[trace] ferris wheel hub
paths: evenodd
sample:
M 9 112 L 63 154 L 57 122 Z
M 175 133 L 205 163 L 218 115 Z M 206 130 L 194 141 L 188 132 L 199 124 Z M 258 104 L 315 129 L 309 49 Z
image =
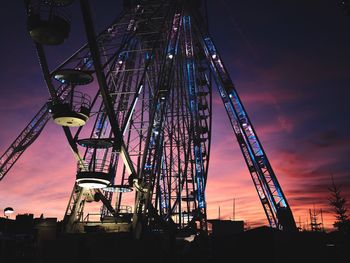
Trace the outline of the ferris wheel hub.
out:
M 92 189 L 103 188 L 107 187 L 110 183 L 109 177 L 108 173 L 103 172 L 89 171 L 81 171 L 77 173 L 76 177 L 76 181 L 77 183 L 80 187 Z
M 55 123 L 62 126 L 75 127 L 79 127 L 85 125 L 90 115 L 89 103 L 87 99 L 83 96 L 75 96 L 79 101 L 74 101 L 69 103 L 67 102 L 62 103 L 62 102 L 57 103 L 50 106 L 50 112 L 52 112 L 52 116 Z M 77 95 L 77 92 L 74 93 Z
M 44 20 L 38 15 L 31 15 L 28 19 L 27 24 L 29 33 L 32 39 L 36 42 L 43 45 L 57 45 L 62 44 L 69 34 L 70 28 L 70 23 L 65 19 L 59 16 L 55 15 L 49 20 Z
M 88 138 L 86 139 L 81 139 L 76 142 L 80 145 L 80 146 L 88 148 L 101 149 L 105 149 L 109 148 L 113 146 L 113 143 L 111 139 L 105 138 Z
M 109 186 L 105 188 L 103 188 L 103 190 L 108 192 L 123 193 L 131 192 L 133 191 L 132 187 L 125 185 L 111 185 L 113 186 Z
M 62 7 L 67 6 L 73 3 L 74 0 L 45 0 L 45 4 L 46 3 L 49 5 L 53 6 Z
M 79 113 L 71 111 L 67 113 L 69 114 L 54 114 L 53 117 L 55 123 L 62 126 L 75 127 L 79 127 L 85 125 L 88 119 L 88 118 L 86 115 Z
M 86 85 L 92 82 L 93 78 L 91 74 L 87 71 L 80 70 L 76 69 L 61 69 L 54 72 L 53 77 L 60 82 L 64 84 L 75 85 Z

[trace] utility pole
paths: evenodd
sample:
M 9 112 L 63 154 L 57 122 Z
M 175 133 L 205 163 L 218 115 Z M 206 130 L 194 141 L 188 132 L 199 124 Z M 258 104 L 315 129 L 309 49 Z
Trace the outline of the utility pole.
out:
M 235 221 L 235 198 L 233 198 L 233 221 Z

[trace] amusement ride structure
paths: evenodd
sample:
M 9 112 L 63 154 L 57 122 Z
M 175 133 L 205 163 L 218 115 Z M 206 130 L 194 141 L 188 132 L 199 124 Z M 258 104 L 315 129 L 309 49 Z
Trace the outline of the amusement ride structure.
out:
M 42 72 L 51 98 L 47 101 L 0 159 L 0 180 L 4 177 L 22 154 L 38 137 L 50 119 L 61 126 L 77 162 L 76 179 L 63 221 L 66 232 L 85 232 L 87 227 L 102 227 L 107 231 L 132 231 L 137 238 L 145 231 L 161 231 L 199 233 L 207 233 L 206 197 L 205 193 L 209 164 L 212 120 L 212 92 L 218 92 L 222 101 L 270 226 L 282 230 L 297 230 L 290 207 L 221 57 L 208 31 L 205 3 L 198 0 L 124 0 L 122 13 L 102 32 L 95 34 L 88 0 L 79 0 L 88 42 L 55 69 L 49 69 L 44 46 L 58 46 L 69 36 L 70 28 L 69 8 L 73 0 L 26 0 L 28 31 L 35 44 Z M 101 202 L 99 221 L 94 223 L 84 220 L 84 207 L 93 202 Z M 128 198 L 133 200 L 134 206 L 125 205 Z

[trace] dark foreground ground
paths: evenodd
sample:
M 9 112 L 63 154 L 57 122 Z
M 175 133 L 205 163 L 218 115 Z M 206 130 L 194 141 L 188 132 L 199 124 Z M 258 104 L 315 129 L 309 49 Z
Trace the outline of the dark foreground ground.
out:
M 284 233 L 266 228 L 260 228 L 233 235 L 211 237 L 207 239 L 201 239 L 197 237 L 191 242 L 181 239 L 173 240 L 162 234 L 151 234 L 138 241 L 133 240 L 129 234 L 96 233 L 59 235 L 56 239 L 39 243 L 25 236 L 13 238 L 1 238 L 1 248 L 0 263 L 21 263 L 54 263 L 73 262 L 78 263 L 82 262 L 87 263 L 137 262 L 141 263 L 146 262 L 204 262 L 266 262 L 297 263 L 301 262 L 316 263 L 350 262 L 350 237 L 333 232 L 332 234 L 303 232 L 299 233 Z

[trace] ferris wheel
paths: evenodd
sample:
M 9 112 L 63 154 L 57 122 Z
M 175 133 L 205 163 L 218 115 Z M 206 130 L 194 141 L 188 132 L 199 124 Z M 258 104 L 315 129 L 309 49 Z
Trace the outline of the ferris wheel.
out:
M 240 98 L 218 51 L 207 30 L 207 22 L 205 18 L 205 5 L 198 1 L 161 1 L 157 0 L 123 1 L 123 13 L 99 34 L 95 34 L 90 8 L 87 1 L 80 1 L 87 41 L 88 42 L 55 69 L 50 69 L 45 52 L 45 46 L 59 47 L 69 36 L 71 23 L 69 13 L 71 0 L 27 0 L 26 4 L 28 31 L 35 44 L 42 72 L 51 97 L 1 158 L 0 177 L 1 180 L 29 145 L 37 138 L 47 122 L 52 118 L 55 123 L 62 127 L 77 163 L 76 179 L 64 218 L 65 232 L 84 232 L 89 225 L 84 209 L 91 203 L 100 202 L 99 225 L 111 231 L 132 231 L 139 237 L 144 230 L 198 233 L 207 231 L 205 193 L 210 153 L 212 117 L 212 98 L 213 86 L 218 91 L 269 223 L 273 227 L 285 230 L 297 229 L 291 210 Z

